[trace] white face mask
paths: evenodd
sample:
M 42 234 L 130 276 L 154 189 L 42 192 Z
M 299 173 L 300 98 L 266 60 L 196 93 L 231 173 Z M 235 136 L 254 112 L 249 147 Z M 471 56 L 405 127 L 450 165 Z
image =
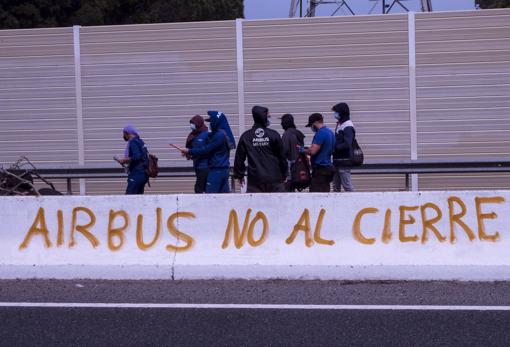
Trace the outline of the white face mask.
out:
M 334 113 L 334 118 L 338 120 L 340 120 L 340 114 L 337 112 Z
M 269 116 L 266 121 L 266 126 L 269 127 L 271 126 L 271 119 Z
M 190 125 L 191 130 L 194 131 L 198 128 L 197 127 L 196 124 L 192 123 Z

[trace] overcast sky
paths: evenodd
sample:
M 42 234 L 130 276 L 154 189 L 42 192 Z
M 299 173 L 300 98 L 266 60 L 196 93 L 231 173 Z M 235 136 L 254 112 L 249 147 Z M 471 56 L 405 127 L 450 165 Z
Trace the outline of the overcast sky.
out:
M 291 0 L 244 0 L 245 10 L 245 18 L 250 19 L 273 18 L 284 18 L 288 17 Z M 464 10 L 469 10 L 474 9 L 474 0 L 432 0 L 433 11 Z M 345 0 L 356 14 L 368 14 L 375 2 L 370 0 Z M 316 16 L 330 16 L 338 6 L 323 4 L 318 6 Z M 421 11 L 420 0 L 403 0 L 402 3 L 411 10 L 416 11 Z M 376 7 L 373 12 L 375 15 L 381 13 L 381 0 L 379 0 Z M 404 12 L 404 10 L 397 5 L 395 5 L 392 13 Z M 303 0 L 303 12 L 306 12 L 308 0 Z M 345 15 L 342 11 L 338 11 L 337 15 Z M 387 0 L 387 3 L 391 3 L 392 0 Z M 299 9 L 297 14 L 299 17 Z

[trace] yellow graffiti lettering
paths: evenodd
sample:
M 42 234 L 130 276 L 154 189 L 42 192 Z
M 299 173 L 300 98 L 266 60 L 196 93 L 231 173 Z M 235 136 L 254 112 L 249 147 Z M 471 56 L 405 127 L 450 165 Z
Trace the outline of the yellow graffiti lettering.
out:
M 122 248 L 125 241 L 125 232 L 129 226 L 129 217 L 127 213 L 123 210 L 116 211 L 110 210 L 109 214 L 108 231 L 108 245 L 109 249 L 113 251 L 117 251 Z M 121 217 L 123 220 L 122 226 L 118 227 L 114 227 L 114 222 L 117 217 Z M 116 246 L 114 243 L 114 238 L 118 238 L 119 242 Z
M 353 224 L 353 228 L 352 230 L 354 238 L 359 242 L 366 245 L 373 244 L 376 242 L 376 238 L 367 238 L 362 234 L 361 227 L 361 221 L 362 217 L 366 214 L 374 214 L 379 212 L 380 211 L 376 208 L 363 208 L 356 216 Z
M 72 224 L 70 240 L 69 247 L 71 248 L 76 246 L 75 231 L 79 232 L 88 239 L 94 248 L 99 247 L 99 242 L 95 236 L 89 231 L 96 223 L 96 217 L 93 212 L 89 209 L 84 207 L 77 207 L 72 210 Z M 79 212 L 83 212 L 89 216 L 90 222 L 85 225 L 77 225 L 77 217 Z
M 446 239 L 434 225 L 436 223 L 440 221 L 442 217 L 442 213 L 439 207 L 432 203 L 426 203 L 420 207 L 421 214 L 422 220 L 422 237 L 421 241 L 424 245 L 428 240 L 428 230 L 432 231 L 440 242 L 446 241 Z M 436 216 L 428 220 L 426 210 L 428 209 L 432 209 L 436 212 Z
M 20 250 L 27 248 L 29 243 L 32 237 L 39 234 L 43 236 L 45 247 L 50 248 L 52 244 L 49 238 L 49 230 L 48 230 L 45 218 L 45 212 L 43 208 L 39 208 L 38 212 L 33 223 L 28 231 L 26 236 L 25 236 L 24 240 L 19 247 Z
M 161 232 L 162 220 L 162 212 L 161 208 L 156 208 L 156 215 L 157 221 L 155 234 L 151 242 L 145 244 L 143 237 L 143 218 L 144 218 L 142 214 L 138 215 L 137 220 L 136 240 L 138 248 L 143 251 L 147 250 L 151 248 L 155 245 L 159 238 Z
M 178 212 L 173 214 L 168 218 L 167 223 L 167 227 L 170 233 L 179 240 L 184 241 L 185 245 L 181 246 L 175 245 L 167 245 L 166 248 L 168 251 L 183 252 L 193 247 L 194 243 L 194 239 L 190 236 L 183 232 L 179 231 L 175 225 L 175 221 L 179 218 L 196 219 L 195 215 L 191 212 Z
M 480 241 L 485 241 L 494 242 L 498 241 L 500 237 L 500 234 L 497 230 L 494 234 L 490 235 L 487 234 L 485 228 L 484 219 L 496 219 L 498 215 L 494 212 L 484 213 L 482 211 L 482 204 L 501 204 L 506 200 L 502 197 L 475 197 L 476 212 L 478 225 L 478 233 Z
M 414 224 L 416 220 L 415 219 L 412 215 L 407 215 L 410 219 L 406 219 L 406 212 L 410 211 L 414 211 L 418 210 L 419 206 L 400 206 L 399 209 L 400 213 L 399 228 L 399 240 L 404 243 L 405 242 L 415 242 L 419 239 L 417 235 L 409 236 L 408 237 L 405 233 L 405 229 L 406 225 L 410 225 Z

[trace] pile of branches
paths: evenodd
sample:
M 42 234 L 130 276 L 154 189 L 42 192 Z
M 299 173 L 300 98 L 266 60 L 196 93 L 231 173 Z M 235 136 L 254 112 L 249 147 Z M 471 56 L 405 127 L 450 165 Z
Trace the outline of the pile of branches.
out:
M 15 163 L 7 169 L 0 167 L 0 196 L 25 196 L 30 195 L 34 196 L 49 195 L 62 195 L 55 187 L 52 183 L 48 181 L 39 174 L 36 167 L 31 163 L 29 159 L 23 156 Z M 34 184 L 34 180 L 39 180 L 44 183 L 47 187 L 39 189 L 36 188 Z

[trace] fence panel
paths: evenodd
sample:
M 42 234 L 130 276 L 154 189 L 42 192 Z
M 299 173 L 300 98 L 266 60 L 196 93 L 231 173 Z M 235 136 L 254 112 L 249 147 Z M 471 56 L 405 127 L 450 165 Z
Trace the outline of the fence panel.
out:
M 418 154 L 419 159 L 455 159 L 505 157 L 510 156 L 510 65 L 510 11 L 506 10 L 417 14 L 416 18 L 417 100 Z M 492 175 L 478 175 L 447 175 L 421 176 L 420 189 L 469 188 L 481 189 L 502 188 L 510 188 L 510 174 Z
M 189 119 L 196 114 L 205 114 L 208 109 L 219 109 L 229 115 L 234 132 L 237 133 L 237 88 L 235 23 L 231 21 L 219 22 L 183 23 L 97 27 L 85 27 L 81 29 L 81 46 L 83 109 L 85 148 L 85 161 L 87 165 L 113 165 L 112 155 L 122 153 L 124 144 L 121 137 L 121 129 L 127 124 L 131 123 L 138 127 L 150 150 L 158 155 L 162 166 L 178 166 L 189 165 L 178 152 L 169 148 L 169 141 L 183 146 L 189 130 Z M 125 183 L 114 180 L 87 181 L 87 191 L 92 194 L 99 193 L 118 193 L 123 191 Z M 158 179 L 149 191 L 154 193 L 188 191 L 192 189 L 190 182 Z
M 289 112 L 295 116 L 297 126 L 303 129 L 309 115 L 314 112 L 323 113 L 329 127 L 335 128 L 331 107 L 342 100 L 351 106 L 352 119 L 356 126 L 358 139 L 363 147 L 367 160 L 383 160 L 394 161 L 410 159 L 410 131 L 407 15 L 392 15 L 388 16 L 359 16 L 355 17 L 250 21 L 244 22 L 244 51 L 246 119 L 251 120 L 251 105 L 260 104 L 268 105 L 274 117 Z M 403 187 L 403 180 L 398 177 L 367 177 L 357 180 L 357 189 L 368 190 L 380 187 L 391 190 Z M 313 134 L 306 128 L 306 142 L 311 143 Z
M 55 28 L 53 29 L 0 30 L 0 148 L 0 165 L 10 166 L 20 155 L 26 155 L 37 165 L 66 165 L 78 163 L 77 125 L 76 115 L 75 87 L 72 28 Z

